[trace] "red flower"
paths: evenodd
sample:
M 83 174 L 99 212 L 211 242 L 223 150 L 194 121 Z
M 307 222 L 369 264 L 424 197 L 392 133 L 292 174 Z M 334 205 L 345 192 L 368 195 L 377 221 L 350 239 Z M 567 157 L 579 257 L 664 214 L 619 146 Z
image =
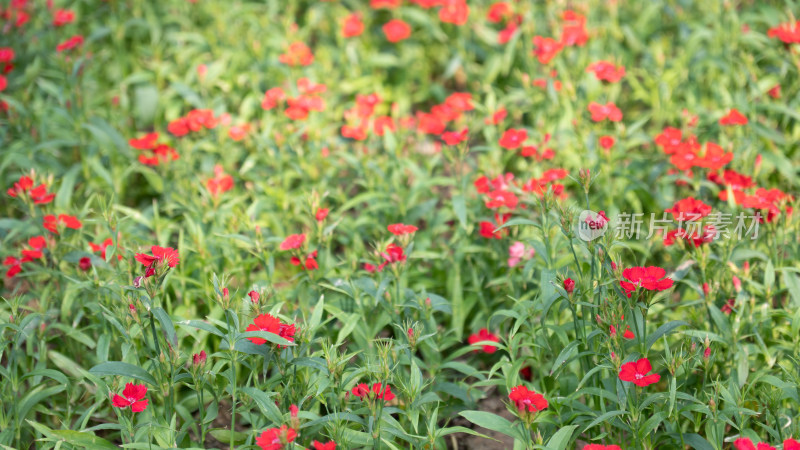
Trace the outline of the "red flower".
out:
M 631 340 L 635 338 L 635 334 L 631 331 L 629 327 L 626 327 L 626 331 L 623 334 L 623 338 L 629 340 Z
M 135 149 L 144 150 L 151 150 L 155 148 L 159 137 L 159 133 L 153 132 L 154 133 L 149 133 L 144 136 L 140 138 L 131 138 L 129 141 L 129 145 Z
M 509 398 L 515 405 L 520 412 L 536 413 L 545 409 L 548 408 L 548 402 L 542 395 L 528 389 L 523 385 L 519 385 L 512 389 L 509 394 Z
M 779 99 L 781 96 L 781 84 L 777 84 L 768 90 L 768 95 L 774 99 Z
M 299 249 L 303 244 L 306 238 L 305 234 L 293 234 L 286 237 L 279 247 L 281 251 L 291 250 L 295 249 Z
M 246 137 L 250 130 L 250 124 L 246 123 L 244 124 L 231 126 L 228 132 L 230 138 L 235 141 L 241 141 Z
M 566 10 L 562 16 L 564 23 L 560 42 L 565 46 L 583 46 L 588 40 L 588 34 L 585 28 L 585 24 L 586 20 L 585 16 L 570 10 Z
M 378 399 L 382 399 L 386 402 L 393 400 L 395 396 L 391 391 L 391 387 L 387 384 L 384 389 L 381 383 L 373 383 L 371 392 L 367 384 L 361 383 L 354 387 L 351 391 L 353 395 L 363 399 L 373 396 Z
M 254 318 L 254 322 L 247 327 L 245 331 L 265 331 L 282 337 L 289 341 L 293 342 L 296 329 L 295 324 L 288 325 L 282 323 L 280 319 L 269 314 L 260 314 Z M 255 337 L 249 337 L 248 340 L 257 345 L 262 345 L 266 343 L 266 339 Z M 277 348 L 283 348 L 279 344 Z
M 454 146 L 459 144 L 467 139 L 469 129 L 465 127 L 462 131 L 458 132 L 446 132 L 441 135 L 442 140 L 448 145 Z
M 563 281 L 563 286 L 565 290 L 568 294 L 572 294 L 574 292 L 575 282 L 570 278 L 568 278 Z
M 505 108 L 501 107 L 488 118 L 484 121 L 487 125 L 491 124 L 492 125 L 498 125 L 502 120 L 506 118 L 507 114 L 507 110 Z
M 491 5 L 487 13 L 487 20 L 491 23 L 497 23 L 501 22 L 505 18 L 510 17 L 513 13 L 511 5 L 507 2 L 497 2 Z
M 507 129 L 501 137 L 498 142 L 500 146 L 506 149 L 512 150 L 520 147 L 527 138 L 527 131 L 523 129 Z
M 63 214 L 61 214 L 57 217 L 54 215 L 45 215 L 43 219 L 43 224 L 44 228 L 56 234 L 59 234 L 58 230 L 58 226 L 61 224 L 68 228 L 75 229 L 79 229 L 82 227 L 82 223 L 75 217 Z
M 51 193 L 47 192 L 47 185 L 41 184 L 33 188 L 33 180 L 29 177 L 25 176 L 21 176 L 18 182 L 15 182 L 13 186 L 6 191 L 8 195 L 15 198 L 22 194 L 27 194 L 34 204 L 47 204 L 53 201 L 55 197 L 55 193 Z
M 263 99 L 261 105 L 264 110 L 269 110 L 274 108 L 282 101 L 286 98 L 285 92 L 279 87 L 275 87 L 267 90 Z
M 57 45 L 56 50 L 57 52 L 61 52 L 66 50 L 70 50 L 83 45 L 84 41 L 84 37 L 80 35 L 76 35 Z
M 405 262 L 408 256 L 404 254 L 404 249 L 400 246 L 392 243 L 387 246 L 386 251 L 382 255 L 387 263 Z
M 8 47 L 0 47 L 0 63 L 11 63 L 15 58 L 15 52 L 12 48 Z
M 283 425 L 279 428 L 270 428 L 261 433 L 256 439 L 256 444 L 263 450 L 279 450 L 284 449 L 286 444 L 293 442 L 297 435 L 297 432 L 293 429 L 286 426 L 288 425 Z
M 533 39 L 534 48 L 533 53 L 541 64 L 547 64 L 561 51 L 563 47 L 562 43 L 552 38 L 539 36 L 535 36 Z
M 394 224 L 387 226 L 388 231 L 395 235 L 400 236 L 413 233 L 417 231 L 418 227 L 411 225 L 407 225 L 400 223 Z
M 168 247 L 161 247 L 154 244 L 151 248 L 152 255 L 141 253 L 137 253 L 134 258 L 143 265 L 152 268 L 156 264 L 162 261 L 168 265 L 168 267 L 173 268 L 180 262 L 179 253 L 174 248 Z
M 251 290 L 248 294 L 248 295 L 250 298 L 252 303 L 258 303 L 260 296 L 261 295 L 257 292 L 253 290 Z
M 84 271 L 88 271 L 92 266 L 91 259 L 88 257 L 81 257 L 79 261 L 79 268 Z
M 688 197 L 675 203 L 672 208 L 665 210 L 665 212 L 672 213 L 675 219 L 682 221 L 694 221 L 707 216 L 711 213 L 712 207 L 699 200 L 697 200 L 692 197 Z
M 800 450 L 800 442 L 790 438 L 791 439 L 786 439 L 783 444 L 783 450 Z
M 233 178 L 229 175 L 225 174 L 224 170 L 221 165 L 217 164 L 214 168 L 215 177 L 206 180 L 206 188 L 213 197 L 217 197 L 221 194 L 230 190 L 233 186 Z
M 73 11 L 69 10 L 59 9 L 54 13 L 53 26 L 59 27 L 70 23 L 74 21 L 75 15 Z
M 775 448 L 765 443 L 760 443 L 756 446 L 749 438 L 740 438 L 735 440 L 733 444 L 736 450 L 776 450 Z M 788 450 L 785 444 L 784 445 L 784 450 Z
M 636 267 L 628 268 L 623 270 L 623 277 L 630 281 L 621 280 L 620 285 L 626 292 L 629 299 L 637 287 L 641 287 L 647 290 L 662 291 L 671 288 L 674 281 L 670 278 L 665 278 L 666 272 L 663 268 L 652 266 L 647 267 Z
M 326 443 L 322 443 L 318 441 L 314 440 L 312 444 L 314 448 L 314 450 L 335 450 L 336 448 L 336 444 L 334 441 L 330 441 Z
M 745 125 L 748 123 L 748 119 L 737 110 L 735 109 L 731 109 L 728 114 L 722 117 L 719 121 L 720 125 Z
M 635 362 L 629 362 L 622 365 L 620 369 L 619 376 L 620 380 L 625 381 L 632 382 L 638 386 L 643 387 L 656 383 L 660 380 L 660 375 L 656 373 L 647 375 L 652 369 L 651 364 L 647 358 L 643 358 Z
M 315 250 L 306 257 L 303 262 L 298 256 L 292 256 L 290 260 L 291 264 L 296 266 L 301 265 L 304 270 L 308 270 L 312 271 L 318 269 L 318 264 L 316 260 L 318 252 Z
M 21 176 L 19 181 L 15 182 L 13 186 L 7 190 L 7 194 L 12 197 L 16 197 L 21 194 L 27 192 L 32 187 L 34 182 L 30 177 L 26 176 Z
M 402 4 L 402 0 L 370 0 L 370 7 L 373 9 L 381 9 L 379 8 L 393 9 L 398 7 Z
M 612 102 L 608 102 L 605 106 L 592 101 L 588 106 L 588 109 L 591 114 L 591 119 L 596 122 L 599 122 L 607 119 L 613 122 L 621 121 L 623 117 L 621 110 Z
M 779 39 L 786 44 L 800 43 L 800 19 L 794 23 L 788 22 L 773 27 L 768 30 L 768 37 L 774 37 Z
M 394 19 L 383 25 L 382 29 L 388 41 L 394 43 L 401 41 L 410 37 L 411 33 L 411 27 L 403 21 L 399 19 Z
M 487 328 L 481 328 L 478 333 L 471 334 L 468 340 L 468 344 L 473 345 L 482 342 L 488 341 L 491 342 L 498 342 L 500 341 L 499 337 L 494 334 L 489 332 Z M 497 349 L 494 345 L 484 344 L 482 347 L 483 352 L 490 354 L 495 353 Z M 479 350 L 475 350 L 476 353 Z
M 589 444 L 584 447 L 583 450 L 621 450 L 620 446 L 614 445 L 609 445 L 607 446 L 599 444 Z
M 3 265 L 9 267 L 6 273 L 6 277 L 12 278 L 22 270 L 22 266 L 23 260 L 12 256 L 8 256 L 3 260 Z
M 589 65 L 586 70 L 589 72 L 593 72 L 598 80 L 614 83 L 620 81 L 625 74 L 625 66 L 615 66 L 613 63 L 605 61 L 599 61 Z
M 204 365 L 207 359 L 207 355 L 205 351 L 201 349 L 201 352 L 196 354 L 192 354 L 192 364 L 195 366 L 199 366 Z
M 325 220 L 329 213 L 329 209 L 327 208 L 319 208 L 315 214 L 315 219 L 319 222 L 321 222 Z
M 361 13 L 352 13 L 346 17 L 342 26 L 341 32 L 343 37 L 348 38 L 352 37 L 356 37 L 362 34 L 365 28 L 364 24 L 361 20 Z
M 314 57 L 309 47 L 304 42 L 293 42 L 288 48 L 287 52 L 279 56 L 279 61 L 284 64 L 292 66 L 305 66 L 309 65 L 313 62 Z
M 145 397 L 147 392 L 147 387 L 143 384 L 139 385 L 135 385 L 132 383 L 127 383 L 122 393 L 122 396 L 115 394 L 112 399 L 112 406 L 119 408 L 125 408 L 131 405 L 131 410 L 136 413 L 144 411 L 148 405 L 148 401 Z
M 599 139 L 599 145 L 603 148 L 607 150 L 614 146 L 615 142 L 615 141 L 614 137 L 610 136 L 601 136 Z
M 469 13 L 469 8 L 465 0 L 441 0 L 442 3 L 442 7 L 439 11 L 439 19 L 444 23 L 449 23 L 457 25 L 463 25 L 467 22 Z

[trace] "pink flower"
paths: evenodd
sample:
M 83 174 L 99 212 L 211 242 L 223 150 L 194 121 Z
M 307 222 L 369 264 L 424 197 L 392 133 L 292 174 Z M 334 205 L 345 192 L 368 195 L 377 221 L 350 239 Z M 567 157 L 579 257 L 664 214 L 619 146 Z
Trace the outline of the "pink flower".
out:
M 508 265 L 513 268 L 521 262 L 521 260 L 525 259 L 527 260 L 532 258 L 535 254 L 535 249 L 531 248 L 526 248 L 525 244 L 521 242 L 517 241 L 509 247 L 509 252 Z
M 306 238 L 305 234 L 293 234 L 286 237 L 284 241 L 280 244 L 280 250 L 283 251 L 289 250 L 298 249 L 302 246 Z

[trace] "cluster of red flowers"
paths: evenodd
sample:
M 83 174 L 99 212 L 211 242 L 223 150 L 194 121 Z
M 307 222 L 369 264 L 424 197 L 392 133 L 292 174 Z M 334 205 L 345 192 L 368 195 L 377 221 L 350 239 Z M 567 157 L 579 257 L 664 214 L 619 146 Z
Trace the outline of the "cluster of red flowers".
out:
M 559 41 L 553 38 L 540 36 L 534 36 L 533 41 L 534 48 L 533 53 L 541 64 L 548 64 L 564 48 L 570 46 L 583 46 L 588 40 L 588 33 L 585 28 L 586 20 L 585 16 L 571 10 L 567 10 L 562 15 L 562 33 Z
M 154 275 L 160 263 L 161 264 L 173 269 L 178 264 L 180 260 L 178 251 L 170 247 L 161 247 L 154 244 L 151 248 L 152 255 L 141 253 L 135 254 L 135 260 L 146 266 L 146 269 L 144 277 L 148 278 Z
M 158 143 L 159 133 L 153 132 L 145 135 L 140 138 L 130 138 L 129 145 L 134 148 L 142 151 L 138 158 L 140 163 L 151 166 L 157 166 L 160 164 L 164 164 L 170 161 L 177 160 L 179 156 L 175 149 L 164 143 Z
M 47 186 L 43 183 L 35 187 L 34 188 L 33 173 L 31 177 L 27 176 L 21 176 L 19 180 L 15 182 L 13 186 L 7 190 L 7 194 L 12 198 L 16 198 L 20 197 L 32 200 L 34 204 L 38 205 L 47 204 L 53 201 L 55 197 L 55 193 L 51 193 L 47 191 Z
M 494 24 L 502 23 L 505 20 L 504 28 L 498 32 L 498 44 L 502 45 L 509 42 L 521 25 L 522 19 L 522 15 L 514 13 L 512 5 L 508 2 L 504 1 L 500 1 L 491 5 L 487 13 L 487 21 Z
M 776 450 L 776 448 L 766 443 L 761 442 L 756 445 L 748 438 L 739 438 L 734 441 L 734 447 L 738 450 Z M 783 450 L 800 450 L 800 442 L 790 438 L 783 441 Z
M 246 328 L 246 331 L 265 331 L 279 336 L 289 341 L 293 342 L 296 331 L 296 324 L 284 324 L 280 319 L 269 314 L 260 314 L 254 318 L 254 322 Z M 248 340 L 257 345 L 262 345 L 266 343 L 266 339 L 255 337 L 249 337 Z M 283 348 L 280 344 L 277 348 Z
M 514 129 L 513 128 L 505 131 L 497 143 L 502 147 L 509 150 L 513 150 L 521 148 L 520 154 L 524 157 L 530 157 L 539 162 L 546 160 L 554 159 L 555 153 L 552 148 L 543 148 L 550 141 L 551 135 L 546 133 L 540 146 L 532 145 L 523 145 L 528 138 L 527 130 L 521 129 Z M 540 152 L 539 147 L 544 149 Z
M 655 139 L 656 144 L 661 147 L 664 153 L 670 156 L 670 162 L 675 166 L 677 170 L 686 171 L 694 167 L 698 167 L 713 170 L 719 170 L 730 162 L 733 158 L 733 153 L 724 151 L 720 146 L 712 142 L 706 143 L 704 153 L 703 148 L 694 135 L 690 135 L 683 139 L 682 130 L 675 128 L 667 127 Z
M 169 123 L 167 129 L 170 133 L 177 137 L 181 137 L 193 132 L 198 132 L 204 129 L 214 129 L 219 123 L 219 119 L 214 117 L 214 111 L 207 109 L 196 109 L 191 111 L 184 116 L 174 120 Z
M 780 216 L 782 210 L 788 215 L 792 214 L 793 210 L 789 203 L 794 202 L 794 197 L 776 188 L 768 189 L 757 187 L 751 177 L 739 173 L 732 170 L 724 170 L 721 175 L 717 172 L 710 172 L 707 178 L 711 181 L 723 187 L 718 194 L 720 200 L 727 201 L 729 197 L 729 188 L 733 195 L 734 203 L 743 207 L 766 211 L 765 221 L 771 222 Z M 747 191 L 753 192 L 748 195 Z
M 312 82 L 306 78 L 300 78 L 296 83 L 299 96 L 292 98 L 287 96 L 285 91 L 279 87 L 275 87 L 267 90 L 262 101 L 261 105 L 264 110 L 270 110 L 276 108 L 285 100 L 287 107 L 284 111 L 285 116 L 293 120 L 305 120 L 311 111 L 323 111 L 325 107 L 325 102 L 319 94 L 324 93 L 327 89 L 326 85 Z
M 12 0 L 8 6 L 8 8 L 4 10 L 0 7 L 0 18 L 3 18 L 6 22 L 6 26 L 14 26 L 21 29 L 30 19 L 30 14 L 28 11 L 28 0 Z
M 318 264 L 316 260 L 318 253 L 316 249 L 309 254 L 301 259 L 301 255 L 298 251 L 291 257 L 290 262 L 292 265 L 301 266 L 303 270 L 309 270 L 309 271 L 318 269 Z M 294 234 L 286 237 L 279 247 L 280 251 L 300 250 L 304 243 L 306 238 L 305 234 Z
M 61 226 L 72 229 L 79 229 L 82 227 L 82 223 L 76 217 L 64 214 L 59 214 L 58 216 L 52 215 L 45 215 L 43 218 L 43 227 L 52 233 L 59 234 L 59 230 Z
M 465 112 L 471 111 L 475 108 L 472 103 L 472 97 L 470 93 L 458 92 L 450 95 L 445 99 L 443 103 L 433 106 L 429 112 L 417 111 L 415 115 L 417 131 L 425 134 L 438 135 L 442 135 L 445 131 L 448 125 L 459 121 Z
M 48 245 L 44 236 L 36 236 L 29 239 L 27 243 L 28 248 L 21 250 L 20 257 L 8 256 L 3 260 L 3 265 L 8 267 L 6 274 L 7 277 L 11 278 L 18 274 L 22 269 L 22 264 L 31 262 L 35 260 L 43 257 L 43 249 Z
M 389 116 L 378 116 L 374 117 L 376 106 L 380 104 L 381 99 L 376 93 L 367 95 L 357 94 L 355 106 L 344 112 L 344 117 L 347 123 L 341 127 L 341 135 L 346 138 L 350 138 L 356 140 L 366 140 L 371 127 L 377 136 L 382 136 L 388 131 L 395 132 L 395 125 L 393 119 Z
M 361 398 L 362 400 L 369 399 L 380 399 L 385 401 L 383 402 L 388 402 L 394 399 L 395 395 L 391 391 L 391 386 L 387 384 L 384 389 L 382 383 L 373 383 L 371 390 L 366 383 L 360 383 L 351 390 L 351 393 L 355 396 Z

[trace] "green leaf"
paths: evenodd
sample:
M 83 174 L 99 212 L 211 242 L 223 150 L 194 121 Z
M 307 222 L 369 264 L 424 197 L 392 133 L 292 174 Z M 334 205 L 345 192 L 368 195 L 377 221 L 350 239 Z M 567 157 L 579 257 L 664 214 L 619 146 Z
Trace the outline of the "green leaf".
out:
M 504 418 L 495 414 L 489 412 L 468 410 L 460 412 L 459 414 L 470 422 L 487 429 L 495 431 L 519 440 L 520 437 L 518 433 L 513 427 L 511 422 Z
M 149 384 L 153 386 L 157 385 L 155 378 L 142 368 L 125 362 L 105 362 L 92 367 L 88 372 L 97 376 L 118 376 L 132 378 Z
M 698 434 L 692 433 L 684 434 L 683 437 L 684 442 L 695 450 L 715 450 L 715 448 L 704 438 Z
M 276 424 L 282 423 L 282 414 L 271 398 L 273 394 L 268 394 L 255 388 L 249 387 L 243 387 L 238 390 L 253 399 L 261 411 L 263 415 Z
M 173 323 L 171 319 L 163 308 L 159 307 L 154 307 L 151 311 L 155 317 L 159 322 L 167 340 L 173 347 L 177 347 L 178 343 L 176 332 Z
M 196 320 L 187 320 L 176 323 L 180 326 L 189 327 L 199 329 L 210 333 L 220 337 L 225 338 L 226 337 L 224 333 L 214 326 L 208 323 L 202 321 Z
M 468 224 L 467 221 L 467 217 L 466 204 L 464 196 L 459 194 L 452 197 L 453 208 L 456 215 L 463 229 L 466 229 Z
M 681 326 L 686 326 L 690 325 L 686 322 L 681 320 L 674 320 L 662 325 L 654 332 L 649 336 L 647 338 L 646 348 L 648 350 L 653 346 L 655 342 L 663 336 L 669 333 L 673 330 Z
M 572 425 L 570 426 L 562 427 L 551 437 L 547 444 L 545 448 L 547 450 L 565 450 L 570 442 L 572 434 L 579 425 Z
M 65 441 L 70 444 L 84 448 L 91 449 L 106 450 L 113 450 L 119 447 L 106 440 L 89 433 L 85 432 L 70 430 L 53 430 L 42 424 L 30 420 L 26 420 L 32 427 L 49 438 L 54 439 L 59 439 Z
M 296 344 L 274 333 L 266 331 L 258 330 L 260 331 L 250 331 L 238 334 L 236 337 L 235 342 L 248 338 L 259 338 L 267 340 L 268 342 L 283 346 L 295 346 Z

